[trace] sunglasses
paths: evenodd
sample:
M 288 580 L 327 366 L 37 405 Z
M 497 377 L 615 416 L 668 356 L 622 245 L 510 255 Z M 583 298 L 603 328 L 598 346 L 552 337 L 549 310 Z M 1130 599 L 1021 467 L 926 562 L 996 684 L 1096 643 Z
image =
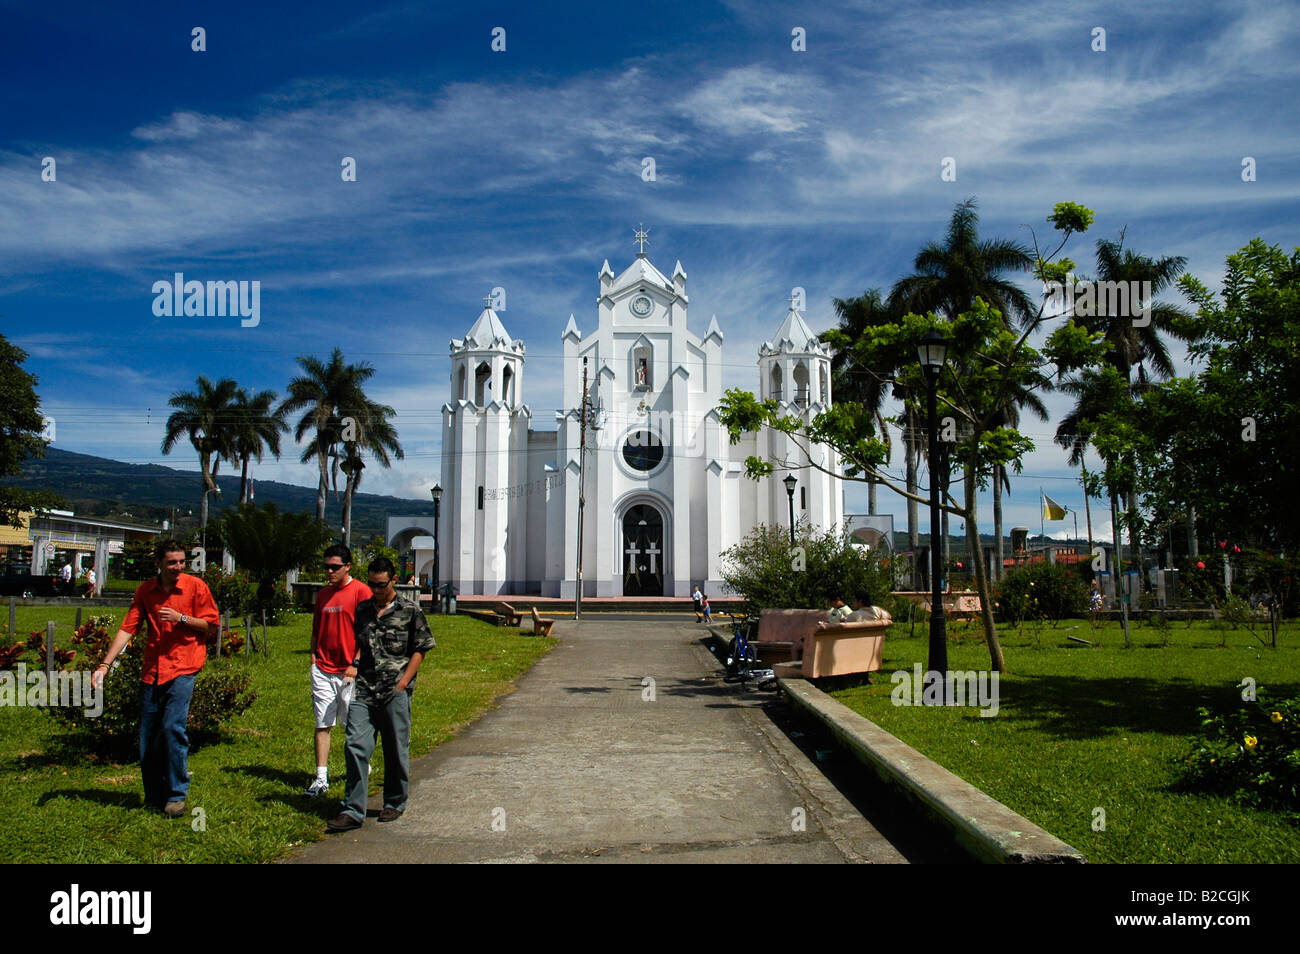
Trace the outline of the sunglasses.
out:
M 344 567 L 350 565 L 345 563 L 338 563 L 334 564 L 323 564 L 327 572 L 334 572 Z

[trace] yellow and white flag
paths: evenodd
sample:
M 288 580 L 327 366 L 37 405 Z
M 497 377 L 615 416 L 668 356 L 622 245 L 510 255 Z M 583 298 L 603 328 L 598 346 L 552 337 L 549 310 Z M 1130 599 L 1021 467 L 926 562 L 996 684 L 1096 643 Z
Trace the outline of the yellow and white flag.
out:
M 1049 520 L 1065 520 L 1067 509 L 1054 501 L 1043 492 L 1044 508 L 1044 519 Z

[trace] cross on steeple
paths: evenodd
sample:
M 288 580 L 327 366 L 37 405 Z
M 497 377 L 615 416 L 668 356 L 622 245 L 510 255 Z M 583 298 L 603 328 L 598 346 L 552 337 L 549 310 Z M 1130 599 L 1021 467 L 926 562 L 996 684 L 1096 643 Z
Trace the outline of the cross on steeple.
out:
M 493 301 L 493 297 L 491 294 L 484 296 L 483 301 L 485 305 L 485 309 L 490 309 Z
M 793 293 L 788 300 L 791 308 L 795 308 L 795 303 L 798 299 Z
M 639 255 L 644 255 L 645 247 L 648 242 L 648 230 L 644 229 L 643 223 L 641 223 L 635 233 L 635 240 L 639 246 Z

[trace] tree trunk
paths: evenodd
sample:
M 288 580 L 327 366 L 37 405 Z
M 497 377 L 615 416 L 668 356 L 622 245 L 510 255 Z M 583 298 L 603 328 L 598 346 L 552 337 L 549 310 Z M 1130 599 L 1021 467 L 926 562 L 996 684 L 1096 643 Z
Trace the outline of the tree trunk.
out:
M 1002 673 L 1006 671 L 1004 657 L 997 634 L 993 613 L 993 599 L 990 583 L 982 559 L 974 559 L 976 585 L 980 597 L 981 617 L 983 623 L 993 671 Z M 974 553 L 979 553 L 979 541 L 977 520 L 975 482 L 969 471 L 967 475 L 965 498 L 965 518 L 968 545 Z
M 875 515 L 877 512 L 877 485 L 874 481 L 869 483 L 868 488 L 868 511 L 869 515 Z
M 1129 547 L 1131 556 L 1134 560 L 1138 571 L 1137 582 L 1138 593 L 1144 592 L 1145 560 L 1145 554 L 1141 534 L 1134 535 L 1139 516 L 1135 490 L 1129 490 L 1126 497 L 1126 503 L 1129 519 L 1128 528 Z
M 317 503 L 317 523 L 324 523 L 327 497 L 328 477 L 327 452 L 318 439 L 317 455 L 319 470 L 319 477 Z
M 240 497 L 240 505 L 248 503 L 248 471 L 250 459 L 250 455 L 243 455 L 241 462 L 241 474 Z
M 993 489 L 993 509 L 995 540 L 995 558 L 994 581 L 1002 579 L 1004 557 L 1002 499 L 1004 468 L 999 466 L 994 468 Z
M 1194 508 L 1190 508 L 1187 517 L 1187 540 L 1189 561 L 1195 561 L 1198 556 L 1198 542 L 1196 528 L 1196 520 Z
M 1086 478 L 1086 471 L 1081 460 L 1081 473 L 1085 478 L 1082 482 L 1085 499 L 1085 506 L 1088 540 L 1088 551 L 1091 559 L 1094 549 L 1093 534 L 1091 521 L 1090 498 L 1087 487 Z
M 348 476 L 342 503 L 342 513 L 343 545 L 351 547 L 350 533 L 351 508 L 354 489 L 351 475 Z
M 1124 599 L 1121 551 L 1120 550 L 1120 533 L 1118 517 L 1118 500 L 1116 495 L 1112 493 L 1110 498 L 1113 538 L 1113 544 L 1115 548 L 1115 558 L 1112 570 L 1112 577 L 1115 582 L 1115 593 L 1121 609 L 1121 618 L 1125 639 L 1125 647 L 1130 646 L 1130 636 L 1128 624 L 1128 606 Z
M 905 407 L 905 422 L 906 432 L 905 455 L 907 490 L 911 494 L 918 493 L 917 478 L 917 456 L 919 452 L 916 439 L 915 413 L 908 403 Z M 917 501 L 909 497 L 907 501 L 907 513 L 909 548 L 914 555 L 920 550 L 920 543 Z M 914 556 L 912 590 L 921 590 L 919 563 Z
M 207 454 L 201 454 L 201 465 L 202 487 L 200 523 L 201 529 L 205 529 L 208 521 L 208 497 L 213 481 L 210 471 L 210 462 Z

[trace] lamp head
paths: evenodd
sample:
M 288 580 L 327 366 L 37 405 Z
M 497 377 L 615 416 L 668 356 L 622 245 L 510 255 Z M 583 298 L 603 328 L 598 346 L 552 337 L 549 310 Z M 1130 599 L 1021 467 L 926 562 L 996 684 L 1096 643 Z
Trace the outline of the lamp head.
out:
M 933 380 L 937 378 L 945 363 L 949 342 L 938 331 L 931 329 L 921 340 L 918 345 L 917 350 L 920 363 L 928 376 Z
M 792 496 L 796 487 L 798 482 L 796 477 L 792 474 L 788 474 L 783 480 L 787 493 Z

